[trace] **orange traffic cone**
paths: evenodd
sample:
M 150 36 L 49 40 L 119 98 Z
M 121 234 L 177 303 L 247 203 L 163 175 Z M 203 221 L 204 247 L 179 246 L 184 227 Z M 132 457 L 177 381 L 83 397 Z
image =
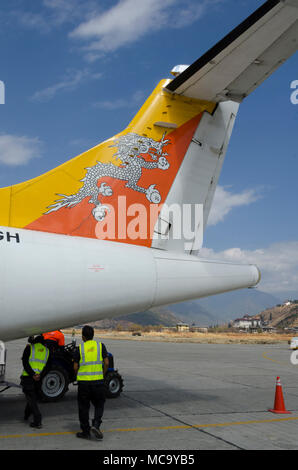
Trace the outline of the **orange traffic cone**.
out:
M 279 414 L 291 414 L 291 412 L 287 411 L 285 408 L 281 383 L 280 381 L 280 377 L 277 377 L 276 387 L 275 398 L 274 407 L 273 409 L 269 409 L 268 411 Z

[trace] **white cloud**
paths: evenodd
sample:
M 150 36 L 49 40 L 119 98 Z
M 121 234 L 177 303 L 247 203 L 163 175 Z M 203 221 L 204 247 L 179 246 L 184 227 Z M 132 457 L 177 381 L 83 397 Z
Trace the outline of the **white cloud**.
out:
M 233 193 L 221 186 L 217 186 L 214 197 L 213 203 L 210 212 L 208 220 L 208 226 L 216 225 L 217 223 L 222 222 L 227 215 L 231 212 L 231 210 L 238 207 L 250 205 L 252 203 L 257 201 L 261 197 L 257 193 L 256 189 L 245 190 L 240 193 Z
M 86 20 L 99 9 L 96 0 L 42 0 L 40 3 L 43 8 L 37 14 L 34 9 L 31 12 L 26 4 L 26 10 L 19 9 L 10 11 L 10 15 L 14 18 L 17 19 L 21 25 L 29 29 L 36 29 L 43 33 L 48 33 L 58 27 L 69 24 L 73 27 L 75 23 L 82 20 L 82 18 Z
M 92 61 L 106 53 L 114 51 L 126 45 L 136 42 L 141 38 L 165 27 L 170 28 L 177 28 L 184 27 L 192 23 L 202 16 L 206 8 L 224 0 L 203 0 L 196 2 L 189 0 L 120 0 L 117 4 L 102 13 L 95 15 L 90 19 L 79 24 L 70 34 L 71 38 L 83 40 L 90 43 L 84 48 L 87 52 L 87 59 Z
M 35 92 L 31 99 L 34 101 L 38 101 L 42 102 L 51 100 L 57 93 L 63 91 L 69 92 L 73 91 L 78 88 L 81 84 L 87 81 L 101 78 L 102 74 L 100 73 L 92 73 L 88 70 L 84 70 L 76 71 L 68 71 L 65 77 L 61 81 L 42 90 Z
M 125 108 L 130 108 L 139 105 L 143 102 L 144 98 L 144 92 L 142 91 L 136 91 L 130 98 L 124 99 L 107 100 L 94 103 L 94 107 L 111 111 L 118 109 Z
M 31 29 L 36 29 L 43 33 L 47 33 L 51 30 L 50 24 L 42 14 L 27 11 L 23 12 L 19 11 L 13 11 L 12 14 L 18 20 L 20 24 L 26 28 Z
M 238 263 L 256 264 L 261 271 L 262 279 L 259 285 L 260 289 L 273 294 L 277 292 L 287 292 L 298 291 L 298 241 L 292 241 L 290 242 L 283 242 L 275 243 L 267 247 L 254 250 L 243 250 L 238 247 L 228 249 L 220 252 L 216 252 L 212 249 L 204 248 L 200 251 L 200 256 L 204 258 L 222 260 Z
M 11 166 L 15 166 L 26 165 L 31 159 L 40 157 L 42 152 L 42 142 L 37 138 L 32 138 L 24 136 L 18 136 L 6 134 L 2 134 L 0 137 L 0 163 L 6 165 Z
M 173 29 L 186 27 L 196 21 L 212 6 L 222 3 L 228 0 L 119 0 L 107 9 L 102 1 L 94 0 L 41 0 L 39 11 L 33 6 L 11 10 L 8 14 L 23 26 L 29 29 L 35 29 L 42 33 L 48 33 L 58 28 L 71 28 L 70 37 L 84 42 L 85 57 L 90 63 L 107 53 L 114 51 L 126 45 L 136 42 L 141 38 L 163 28 Z
M 52 15 L 52 21 L 56 24 L 62 24 L 71 21 L 76 13 L 79 7 L 81 2 L 77 0 L 43 0 L 43 4 L 49 11 Z
M 134 42 L 140 37 L 147 33 L 149 28 L 153 30 L 159 29 L 166 21 L 166 11 L 169 6 L 175 2 L 175 0 L 165 0 L 161 3 L 160 0 L 142 0 L 142 3 L 138 0 L 122 0 L 110 9 L 86 22 L 81 23 L 71 34 L 71 37 L 83 39 L 90 39 L 94 38 L 97 40 L 89 45 L 89 50 L 95 50 L 108 52 L 116 49 L 128 43 Z
M 213 4 L 220 3 L 221 0 L 208 0 L 206 1 L 201 1 L 199 5 L 198 2 L 188 1 L 181 2 L 179 6 L 179 14 L 177 14 L 177 10 L 174 10 L 173 14 L 169 18 L 171 27 L 176 28 L 182 28 L 189 25 L 193 23 L 201 17 L 205 12 L 207 7 L 209 7 Z

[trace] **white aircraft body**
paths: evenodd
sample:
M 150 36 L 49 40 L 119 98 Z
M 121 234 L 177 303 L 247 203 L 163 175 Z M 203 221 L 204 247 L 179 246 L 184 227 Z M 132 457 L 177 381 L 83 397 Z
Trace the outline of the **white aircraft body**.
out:
M 161 81 L 127 128 L 115 136 L 38 178 L 0 190 L 0 339 L 5 341 L 93 321 L 146 310 L 157 306 L 194 299 L 257 285 L 261 274 L 256 266 L 206 260 L 199 257 L 198 233 L 206 223 L 240 103 L 248 95 L 298 49 L 298 0 L 269 0 L 222 40 L 189 67 L 179 67 L 174 70 L 175 79 Z M 173 204 L 203 204 L 202 217 L 196 221 L 192 240 L 174 237 L 175 224 L 172 215 L 164 209 Z M 135 238 L 121 232 L 124 226 L 135 223 L 136 204 L 149 210 L 160 207 L 151 220 L 147 237 Z M 120 220 L 119 196 L 123 197 L 132 212 Z M 111 227 L 113 234 L 102 236 Z M 147 214 L 137 222 L 147 221 Z

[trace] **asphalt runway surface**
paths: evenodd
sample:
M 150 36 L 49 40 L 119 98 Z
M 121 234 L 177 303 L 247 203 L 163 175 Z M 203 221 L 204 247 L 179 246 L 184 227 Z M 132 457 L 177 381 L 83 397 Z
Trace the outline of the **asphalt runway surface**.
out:
M 291 352 L 287 344 L 275 345 L 226 345 L 115 340 L 103 340 L 109 352 L 114 354 L 116 367 L 124 378 L 124 391 L 118 399 L 107 399 L 102 428 L 105 438 L 100 442 L 93 440 L 87 441 L 76 438 L 75 434 L 79 429 L 76 395 L 76 386 L 72 385 L 63 399 L 56 403 L 42 403 L 40 407 L 43 417 L 43 429 L 33 430 L 22 420 L 25 402 L 21 389 L 12 388 L 0 395 L 0 450 L 141 450 L 263 450 L 298 449 L 298 365 L 292 365 L 290 361 Z M 21 357 L 27 340 L 17 340 L 6 344 L 8 357 L 6 380 L 17 383 L 22 372 Z M 275 414 L 268 411 L 274 404 L 276 376 L 280 376 L 286 408 L 292 414 Z

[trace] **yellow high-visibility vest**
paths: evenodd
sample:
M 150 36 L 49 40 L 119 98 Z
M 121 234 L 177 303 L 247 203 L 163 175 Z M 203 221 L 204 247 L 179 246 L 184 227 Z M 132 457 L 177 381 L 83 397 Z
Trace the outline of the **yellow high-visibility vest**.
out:
M 79 346 L 80 355 L 80 359 L 79 368 L 77 375 L 77 381 L 88 381 L 103 380 L 103 366 L 102 347 L 102 343 L 98 343 L 92 340 L 90 340 L 83 343 Z
M 37 344 L 31 344 L 30 347 L 31 348 L 29 360 L 29 364 L 33 370 L 36 374 L 40 374 L 45 367 L 49 356 L 49 350 L 44 345 L 40 343 L 35 343 Z M 24 370 L 22 374 L 22 376 L 29 376 L 29 374 Z

